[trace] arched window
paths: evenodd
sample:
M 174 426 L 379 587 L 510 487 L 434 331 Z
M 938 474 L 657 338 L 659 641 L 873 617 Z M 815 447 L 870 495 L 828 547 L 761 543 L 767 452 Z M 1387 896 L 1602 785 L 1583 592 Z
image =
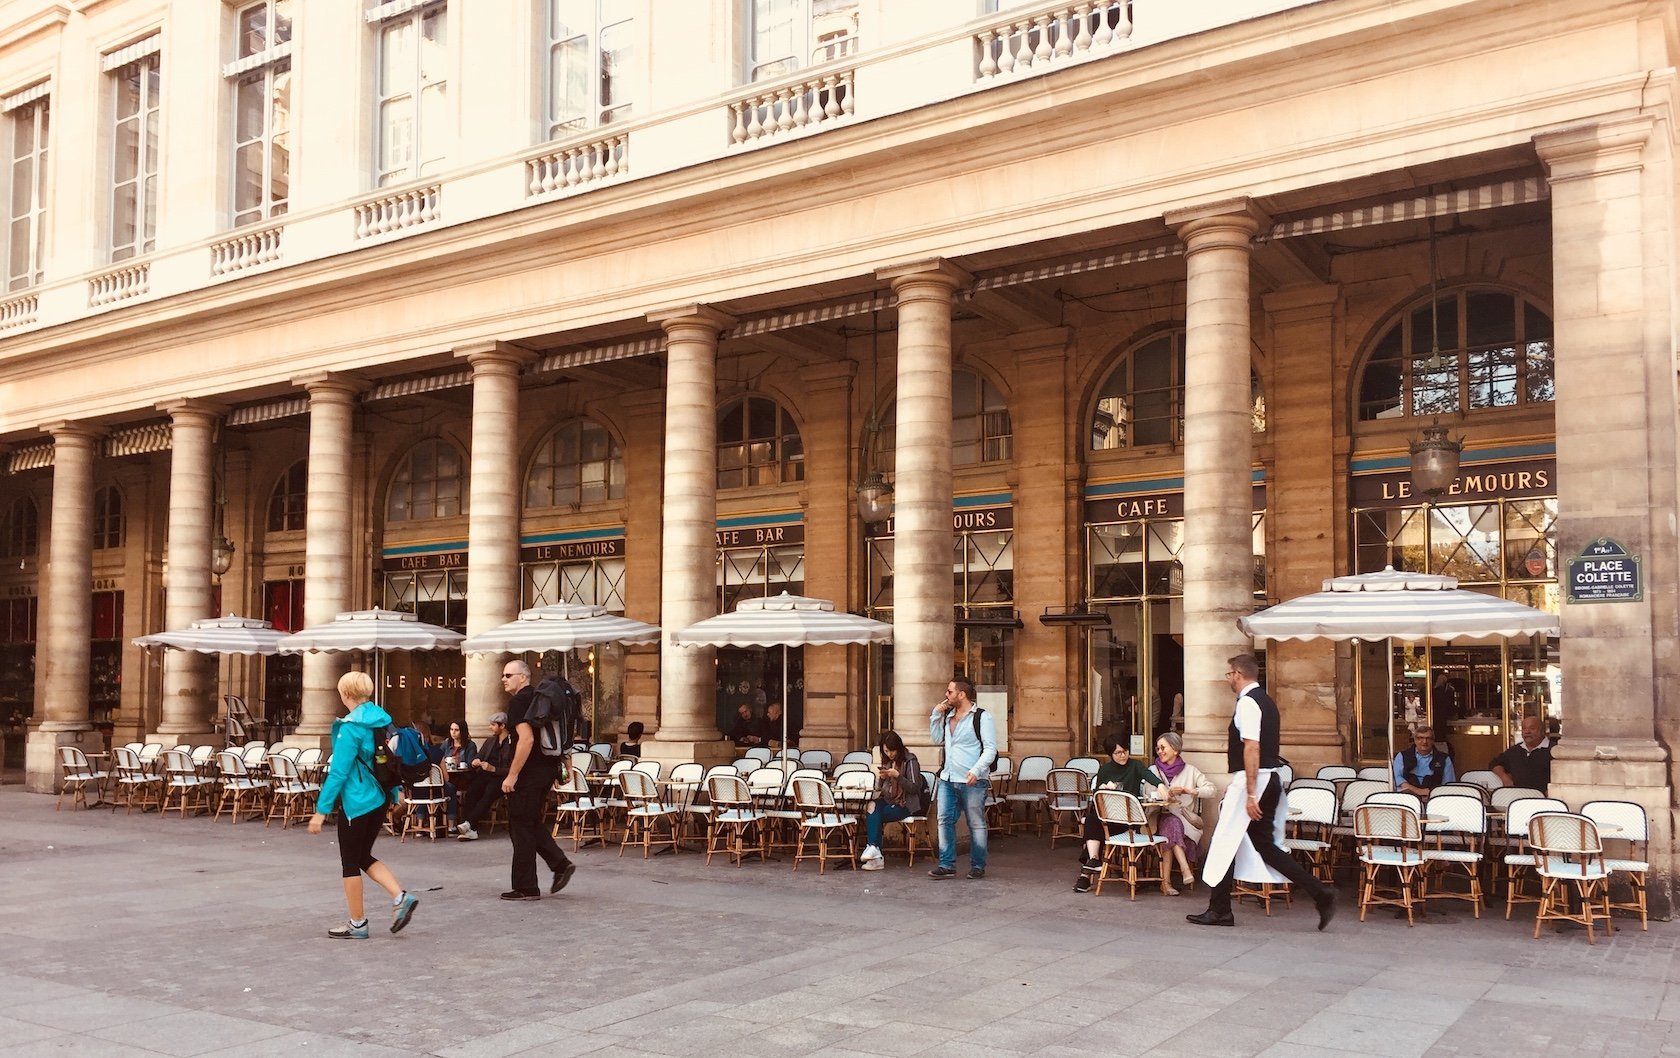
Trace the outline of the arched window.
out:
M 118 548 L 123 545 L 125 537 L 124 501 L 121 491 L 113 484 L 97 489 L 94 495 L 93 534 L 93 548 L 98 549 Z
M 804 479 L 804 454 L 802 441 L 792 417 L 772 398 L 748 395 L 726 405 L 719 414 L 717 450 L 717 488 L 725 489 L 799 482 Z
M 534 508 L 581 504 L 623 498 L 625 475 L 622 453 L 607 430 L 592 420 L 580 418 L 560 425 L 539 446 L 526 479 L 524 506 Z
M 1153 338 L 1124 356 L 1101 386 L 1091 424 L 1091 448 L 1100 451 L 1182 443 L 1184 432 L 1185 333 L 1180 329 Z M 1257 375 L 1251 371 L 1251 417 L 1253 432 L 1260 433 L 1266 429 L 1265 401 Z
M 307 460 L 299 460 L 286 470 L 278 480 L 271 494 L 268 510 L 267 531 L 280 532 L 303 530 L 306 525 L 307 499 Z
M 5 547 L 4 556 L 10 558 L 21 558 L 33 556 L 39 551 L 39 510 L 34 500 L 28 497 L 21 497 L 13 502 L 8 512 L 4 528 L 4 536 L 0 543 Z
M 955 369 L 952 378 L 952 466 L 960 467 L 1011 459 L 1012 447 L 1012 424 L 1007 404 L 1002 394 L 990 381 L 971 371 Z
M 387 521 L 394 522 L 454 517 L 465 513 L 466 481 L 465 462 L 460 451 L 448 441 L 435 438 L 418 443 L 401 462 L 388 492 Z
M 1546 313 L 1526 298 L 1498 290 L 1471 288 L 1438 296 L 1433 314 L 1428 296 L 1407 307 L 1372 346 L 1357 385 L 1359 421 L 1446 414 L 1548 403 L 1555 400 L 1552 322 Z M 1438 326 L 1435 342 L 1431 340 L 1432 315 Z

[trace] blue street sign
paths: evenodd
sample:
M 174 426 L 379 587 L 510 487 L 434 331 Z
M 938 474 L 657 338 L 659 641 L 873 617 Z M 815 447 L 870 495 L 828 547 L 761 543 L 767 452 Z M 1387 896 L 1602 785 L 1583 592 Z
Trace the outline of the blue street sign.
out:
M 1642 601 L 1642 583 L 1639 557 L 1630 554 L 1620 543 L 1608 538 L 1600 538 L 1588 545 L 1579 556 L 1568 563 L 1567 596 L 1570 603 Z

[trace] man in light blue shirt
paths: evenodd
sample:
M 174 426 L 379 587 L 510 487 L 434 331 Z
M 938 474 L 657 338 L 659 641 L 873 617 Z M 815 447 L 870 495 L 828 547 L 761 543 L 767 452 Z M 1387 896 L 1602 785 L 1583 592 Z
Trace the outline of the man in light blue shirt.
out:
M 928 874 L 935 879 L 953 878 L 956 849 L 956 817 L 959 810 L 965 815 L 971 841 L 969 879 L 983 879 L 987 862 L 988 836 L 985 809 L 991 771 L 997 757 L 995 724 L 990 714 L 974 705 L 975 688 L 969 680 L 959 677 L 949 682 L 944 700 L 936 705 L 930 717 L 930 743 L 944 747 L 944 756 L 937 774 L 936 791 L 938 808 L 939 862 Z
M 1426 799 L 1432 790 L 1444 784 L 1457 782 L 1453 761 L 1449 755 L 1437 749 L 1433 728 L 1421 725 L 1413 731 L 1414 745 L 1398 753 L 1391 764 L 1396 790 L 1412 793 Z

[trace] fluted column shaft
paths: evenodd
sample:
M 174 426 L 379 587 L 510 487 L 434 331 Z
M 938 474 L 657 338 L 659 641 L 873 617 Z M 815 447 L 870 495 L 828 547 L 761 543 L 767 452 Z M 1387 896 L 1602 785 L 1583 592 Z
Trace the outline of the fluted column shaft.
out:
M 355 396 L 360 387 L 356 382 L 339 377 L 319 377 L 304 382 L 310 401 L 305 566 L 305 623 L 310 626 L 331 621 L 338 613 L 351 608 L 351 565 L 353 558 L 352 498 L 353 482 L 352 437 Z M 307 653 L 303 655 L 303 684 L 297 736 L 316 737 L 328 735 L 341 703 L 335 685 L 350 664 L 346 655 Z
M 898 325 L 893 564 L 893 725 L 912 744 L 925 744 L 929 710 L 939 701 L 953 674 L 954 625 L 952 557 L 953 549 L 951 431 L 952 385 L 952 309 L 954 292 L 966 276 L 941 262 L 930 262 L 889 277 L 898 300 Z
M 219 410 L 196 402 L 183 402 L 161 406 L 171 417 L 171 453 L 164 625 L 174 631 L 212 615 L 211 554 L 215 505 L 213 470 L 214 431 Z M 163 655 L 163 693 L 157 733 L 167 735 L 203 734 L 212 731 L 216 697 L 216 662 L 212 657 L 191 651 L 168 650 Z
M 522 489 L 518 473 L 519 372 L 530 355 L 514 347 L 494 343 L 456 351 L 470 362 L 473 373 L 473 388 L 468 546 L 469 580 L 467 634 L 477 634 L 515 619 L 519 605 L 519 538 Z M 465 714 L 471 731 L 487 731 L 489 716 L 506 705 L 498 680 L 504 655 L 479 655 L 466 658 Z
M 1228 203 L 1168 219 L 1186 245 L 1186 336 L 1183 561 L 1186 711 L 1185 748 L 1209 773 L 1224 773 L 1226 736 L 1232 697 L 1224 676 L 1229 656 L 1251 649 L 1235 621 L 1252 609 L 1253 571 L 1251 505 L 1250 241 L 1260 220 L 1244 203 Z
M 677 742 L 716 741 L 720 736 L 716 727 L 714 650 L 674 645 L 668 634 L 716 614 L 716 366 L 719 332 L 730 319 L 714 310 L 700 307 L 661 319 L 667 335 L 667 356 L 663 534 L 661 558 L 661 623 L 668 633 L 661 647 L 659 740 Z
M 59 745 L 81 745 L 87 752 L 96 749 L 88 709 L 92 622 L 92 517 L 93 463 L 98 451 L 99 433 L 75 423 L 59 423 L 48 427 L 54 439 L 53 487 L 47 565 L 41 591 L 45 624 L 37 649 L 36 700 L 41 703 L 41 724 L 28 735 L 26 750 L 26 786 L 34 792 L 56 791 L 59 779 L 57 752 Z

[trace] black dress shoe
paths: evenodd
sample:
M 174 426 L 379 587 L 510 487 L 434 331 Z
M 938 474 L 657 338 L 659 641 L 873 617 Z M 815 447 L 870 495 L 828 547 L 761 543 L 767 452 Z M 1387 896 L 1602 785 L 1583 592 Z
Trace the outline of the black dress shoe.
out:
M 1335 893 L 1334 889 L 1328 889 L 1314 900 L 1319 917 L 1318 931 L 1324 931 L 1334 916 L 1336 910 Z
M 575 863 L 569 861 L 558 870 L 554 874 L 549 891 L 552 895 L 558 893 L 565 888 L 575 873 L 576 869 Z
M 518 890 L 509 890 L 501 894 L 500 899 L 507 901 L 535 901 L 540 899 L 540 892 L 534 891 L 527 892 Z
M 1193 924 L 1207 926 L 1222 926 L 1229 927 L 1234 926 L 1234 916 L 1229 912 L 1222 914 L 1215 913 L 1211 908 L 1201 913 L 1187 915 L 1186 920 Z

